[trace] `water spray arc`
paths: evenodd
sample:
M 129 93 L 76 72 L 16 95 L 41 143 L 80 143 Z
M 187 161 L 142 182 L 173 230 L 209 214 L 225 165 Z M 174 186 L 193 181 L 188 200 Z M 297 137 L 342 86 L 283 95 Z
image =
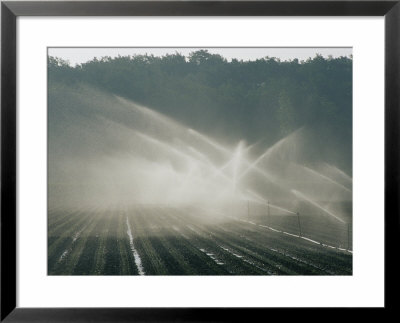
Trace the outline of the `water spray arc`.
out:
M 292 192 L 296 195 L 300 197 L 304 200 L 323 211 L 324 211 L 324 213 L 334 218 L 340 222 L 342 223 L 346 223 L 346 222 L 330 211 L 320 205 L 319 204 L 303 194 L 295 190 L 292 190 Z
M 309 172 L 314 175 L 320 177 L 320 178 L 325 180 L 328 182 L 332 183 L 332 184 L 337 186 L 347 192 L 349 193 L 353 192 L 350 189 L 343 185 L 322 174 L 305 166 L 302 166 L 302 167 L 305 171 Z
M 255 221 L 259 208 L 267 214 L 268 225 L 274 224 L 275 216 L 297 216 L 300 235 L 304 235 L 304 214 L 302 210 L 302 219 L 294 206 L 297 201 L 304 200 L 340 222 L 345 223 L 336 213 L 322 206 L 314 191 L 340 190 L 349 193 L 351 189 L 351 179 L 334 166 L 310 163 L 302 168 L 301 161 L 295 159 L 302 144 L 304 132 L 299 131 L 292 133 L 273 144 L 263 145 L 270 138 L 258 138 L 255 143 L 245 143 L 247 138 L 219 137 L 204 134 L 161 113 L 118 97 L 114 100 L 116 112 L 110 112 L 109 107 L 103 109 L 100 102 L 93 108 L 88 107 L 88 116 L 96 112 L 96 129 L 104 124 L 108 130 L 101 147 L 95 146 L 99 153 L 93 159 L 83 155 L 82 165 L 97 161 L 89 168 L 97 170 L 89 180 L 84 168 L 76 183 L 90 183 L 88 191 L 93 187 L 101 187 L 101 196 L 89 196 L 94 201 L 102 200 L 114 205 L 119 203 L 165 205 L 180 207 L 195 206 L 204 206 L 222 211 L 212 216 L 217 220 L 225 215 L 246 218 L 245 203 L 247 204 L 247 219 Z M 114 180 L 115 184 L 111 189 L 109 186 L 110 178 Z M 347 244 L 351 243 L 349 225 Z

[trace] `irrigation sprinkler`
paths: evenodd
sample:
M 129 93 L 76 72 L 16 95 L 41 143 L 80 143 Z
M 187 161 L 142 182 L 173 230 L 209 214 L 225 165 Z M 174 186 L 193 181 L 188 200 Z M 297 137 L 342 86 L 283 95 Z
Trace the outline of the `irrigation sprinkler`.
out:
M 268 222 L 268 226 L 271 226 L 270 211 L 270 204 L 268 199 L 267 204 L 267 214 Z
M 350 223 L 347 223 L 347 243 L 348 241 L 347 246 L 347 250 L 350 250 Z
M 248 217 L 249 222 L 250 220 L 250 204 L 248 199 L 247 203 Z
M 296 212 L 296 214 L 298 219 L 299 233 L 300 238 L 302 236 L 301 229 L 300 216 L 299 212 Z

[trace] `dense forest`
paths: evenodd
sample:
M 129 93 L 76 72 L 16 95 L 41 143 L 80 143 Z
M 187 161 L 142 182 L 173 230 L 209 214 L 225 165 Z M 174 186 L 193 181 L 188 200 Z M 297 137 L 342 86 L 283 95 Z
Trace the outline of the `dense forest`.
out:
M 56 92 L 66 87 L 78 89 L 85 85 L 128 99 L 156 110 L 186 125 L 203 133 L 208 133 L 233 143 L 243 139 L 250 144 L 262 141 L 267 145 L 271 144 L 300 128 L 305 127 L 311 131 L 315 140 L 315 146 L 323 159 L 333 163 L 350 174 L 352 170 L 352 58 L 345 57 L 335 58 L 325 58 L 319 55 L 304 61 L 297 60 L 287 61 L 267 57 L 253 61 L 234 60 L 230 61 L 219 55 L 210 53 L 206 50 L 198 50 L 186 57 L 178 53 L 160 57 L 145 55 L 95 58 L 89 62 L 73 67 L 60 58 L 50 57 L 48 61 L 49 93 L 49 103 Z

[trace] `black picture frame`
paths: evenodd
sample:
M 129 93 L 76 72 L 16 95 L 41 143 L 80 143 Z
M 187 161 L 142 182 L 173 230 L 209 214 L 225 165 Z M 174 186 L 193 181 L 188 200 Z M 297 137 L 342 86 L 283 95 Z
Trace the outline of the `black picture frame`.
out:
M 63 2 L 49 1 L 43 2 L 5 1 L 1 3 L 1 286 L 1 321 L 10 322 L 122 322 L 135 321 L 139 322 L 226 321 L 243 321 L 243 314 L 247 317 L 246 321 L 254 320 L 264 314 L 267 309 L 219 308 L 112 308 L 16 308 L 17 291 L 16 280 L 16 240 L 17 203 L 16 196 L 17 184 L 16 159 L 16 46 L 17 42 L 16 19 L 20 16 L 385 16 L 385 22 L 385 310 L 396 309 L 396 300 L 392 292 L 398 285 L 399 279 L 395 264 L 399 233 L 399 160 L 400 56 L 400 0 L 390 1 L 380 1 L 111 1 Z M 377 309 L 377 315 L 381 315 L 381 309 Z M 277 308 L 270 311 L 283 311 Z

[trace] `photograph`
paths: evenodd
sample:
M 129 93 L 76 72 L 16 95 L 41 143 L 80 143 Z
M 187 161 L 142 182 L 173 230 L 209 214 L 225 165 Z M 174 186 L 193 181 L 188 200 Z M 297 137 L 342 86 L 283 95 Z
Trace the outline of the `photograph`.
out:
M 47 47 L 47 274 L 55 276 L 128 276 L 132 275 L 283 276 L 349 276 L 353 275 L 353 51 L 350 47 Z

